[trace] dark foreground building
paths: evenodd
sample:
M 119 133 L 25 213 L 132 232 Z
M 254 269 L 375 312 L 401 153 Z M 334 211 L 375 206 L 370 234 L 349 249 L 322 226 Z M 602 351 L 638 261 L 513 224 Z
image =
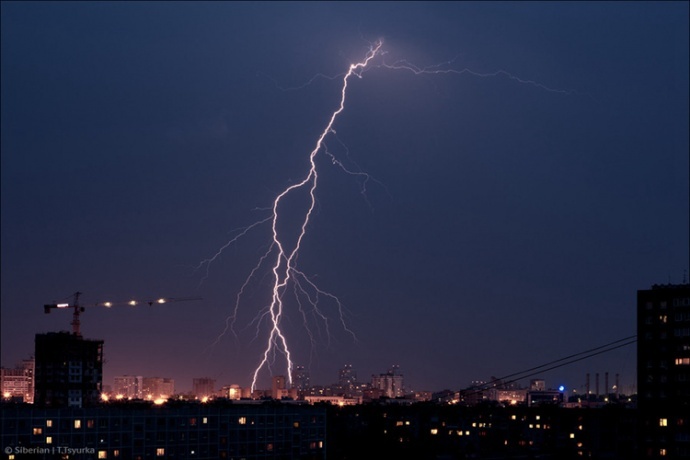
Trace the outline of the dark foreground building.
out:
M 641 450 L 640 458 L 690 458 L 690 284 L 669 285 L 654 285 L 651 289 L 637 291 L 637 306 L 638 344 L 637 353 L 638 399 L 640 416 Z
M 259 404 L 234 404 L 228 401 L 218 401 L 211 403 L 168 403 L 159 407 L 148 403 L 106 404 L 100 407 L 86 408 L 40 408 L 30 405 L 6 405 L 0 408 L 2 420 L 2 431 L 0 441 L 5 459 L 124 459 L 128 460 L 161 459 L 295 459 L 318 460 L 325 459 L 326 411 L 325 407 L 271 402 Z
M 103 340 L 87 340 L 80 336 L 66 332 L 57 333 L 37 334 L 35 338 L 35 390 L 34 401 L 37 406 L 48 407 L 86 407 L 98 405 L 101 399 L 103 364 Z
M 90 408 L 39 408 L 26 404 L 1 406 L 2 432 L 0 441 L 5 459 L 167 459 L 269 459 L 342 460 L 391 459 L 442 460 L 476 458 L 504 459 L 533 458 L 560 460 L 587 458 L 628 460 L 637 458 L 637 410 L 626 407 L 613 405 L 595 409 L 562 408 L 557 405 L 536 407 L 483 405 L 471 407 L 429 403 L 406 405 L 376 403 L 353 406 L 309 405 L 292 402 L 237 403 L 226 400 L 217 400 L 211 403 L 171 402 L 158 406 L 144 402 L 106 405 Z

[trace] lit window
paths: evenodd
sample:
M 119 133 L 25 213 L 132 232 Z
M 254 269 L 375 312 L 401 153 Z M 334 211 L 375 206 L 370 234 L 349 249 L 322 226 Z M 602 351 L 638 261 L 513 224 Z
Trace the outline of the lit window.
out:
M 98 459 L 106 459 L 107 457 L 107 451 L 101 450 L 99 450 L 98 453 Z
M 575 433 L 570 433 L 570 436 L 569 434 L 570 439 L 574 439 L 575 437 Z
M 299 421 L 295 421 L 293 424 L 294 429 L 295 428 L 299 428 L 300 427 L 300 423 Z
M 52 438 L 51 436 L 47 436 L 46 439 L 46 444 L 52 444 Z
M 659 452 L 659 455 L 662 456 L 666 456 L 667 454 L 667 450 L 665 448 L 661 448 Z
M 272 443 L 268 443 L 266 447 L 266 450 L 270 452 L 273 451 L 273 445 Z
M 119 457 L 120 455 L 120 451 L 117 449 L 116 448 L 113 452 L 113 457 Z
M 93 428 L 94 426 L 94 420 L 88 420 L 87 423 L 87 428 Z
M 74 428 L 76 429 L 80 429 L 81 427 L 81 420 L 80 420 L 76 419 L 78 420 L 74 420 Z
M 431 434 L 434 435 L 438 434 L 438 429 L 436 428 L 432 428 L 430 431 Z
M 41 435 L 42 433 L 42 428 L 38 427 L 34 427 L 36 428 L 33 428 L 33 435 Z
M 53 421 L 49 419 L 47 420 L 46 421 L 46 427 L 52 427 L 53 425 Z
M 243 425 L 245 425 L 247 421 L 246 418 L 247 417 L 242 416 L 244 417 L 239 417 L 238 422 L 238 424 Z
M 675 360 L 675 364 L 678 365 L 690 365 L 690 358 L 676 358 Z
M 165 449 L 163 448 L 157 448 L 156 451 L 156 456 L 160 457 L 165 456 Z
M 207 424 L 208 423 L 208 419 L 207 417 L 203 417 L 202 422 L 203 424 Z
M 664 427 L 668 426 L 668 419 L 664 418 L 661 418 L 659 421 L 659 426 Z

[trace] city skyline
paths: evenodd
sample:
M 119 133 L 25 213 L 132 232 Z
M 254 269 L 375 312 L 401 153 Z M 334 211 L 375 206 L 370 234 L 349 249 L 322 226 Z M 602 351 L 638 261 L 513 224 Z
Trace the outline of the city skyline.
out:
M 285 324 L 296 364 L 308 368 L 312 382 L 331 382 L 343 363 L 352 363 L 362 377 L 398 363 L 412 387 L 422 390 L 459 389 L 476 379 L 505 375 L 635 334 L 636 290 L 683 280 L 688 271 L 688 4 L 361 4 L 25 4 L 2 2 L 2 293 L 2 366 L 9 367 L 31 355 L 35 334 L 69 329 L 71 311 L 43 312 L 44 303 L 71 301 L 73 291 L 83 291 L 81 328 L 85 338 L 104 340 L 104 381 L 123 374 L 173 377 L 183 391 L 198 376 L 247 386 L 261 356 L 267 330 L 262 323 L 256 340 L 254 317 L 266 305 L 271 283 L 263 277 L 247 289 L 235 332 L 222 334 L 247 276 L 267 249 L 266 232 L 250 232 L 221 255 L 207 272 L 195 268 L 264 215 L 277 193 L 302 179 L 308 155 L 339 102 L 341 75 L 381 38 L 385 61 L 350 82 L 347 106 L 327 141 L 329 151 L 350 168 L 371 175 L 362 194 L 363 181 L 340 171 L 322 151 L 316 205 L 300 257 L 301 271 L 342 302 L 356 340 L 333 319 L 330 339 L 323 326 L 306 335 L 295 312 Z M 547 380 L 581 388 L 586 373 L 621 374 L 621 382 L 635 382 L 635 347 L 626 347 L 543 375 Z M 162 297 L 201 297 L 202 301 L 104 308 L 93 304 Z M 454 72 L 417 74 L 384 67 L 402 60 L 416 69 L 450 69 Z M 262 372 L 259 388 L 270 388 L 270 374 Z

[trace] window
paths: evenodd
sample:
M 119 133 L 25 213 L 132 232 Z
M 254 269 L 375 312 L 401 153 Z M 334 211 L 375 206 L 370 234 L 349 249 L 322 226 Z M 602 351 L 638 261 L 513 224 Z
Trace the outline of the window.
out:
M 247 422 L 246 417 L 242 416 L 243 417 L 239 417 L 238 422 L 238 424 L 243 425 L 245 425 Z
M 677 328 L 675 329 L 674 330 L 674 336 L 677 337 L 685 337 L 690 336 L 690 328 Z
M 92 419 L 87 421 L 87 428 L 93 428 L 94 426 L 94 419 L 93 421 Z
M 662 419 L 659 419 L 659 426 L 664 427 L 668 426 L 668 419 L 664 418 L 660 418 Z
M 33 435 L 41 435 L 42 433 L 42 428 L 38 427 L 34 427 L 36 428 L 33 428 Z
M 107 459 L 107 451 L 101 450 L 99 450 L 98 453 L 98 459 Z
M 678 365 L 690 365 L 690 358 L 676 358 L 675 360 L 675 364 Z
M 53 425 L 53 421 L 49 419 L 47 420 L 46 421 L 46 427 L 52 427 Z
M 77 419 L 78 420 L 74 420 L 74 428 L 76 429 L 80 429 L 81 427 L 81 420 Z
M 46 444 L 52 444 L 52 440 L 53 441 L 51 436 L 47 436 L 46 439 Z
M 157 448 L 156 451 L 156 456 L 159 457 L 165 456 L 165 449 L 163 448 Z

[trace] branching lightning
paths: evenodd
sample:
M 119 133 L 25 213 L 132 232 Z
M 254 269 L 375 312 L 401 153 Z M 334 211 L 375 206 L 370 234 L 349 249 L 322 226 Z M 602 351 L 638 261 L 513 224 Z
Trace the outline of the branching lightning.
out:
M 271 206 L 267 209 L 269 216 L 242 229 L 211 257 L 200 262 L 197 269 L 205 268 L 205 275 L 202 281 L 208 276 L 210 265 L 230 246 L 256 227 L 270 222 L 272 239 L 267 250 L 262 254 L 237 293 L 232 314 L 226 319 L 225 328 L 212 345 L 217 344 L 223 335 L 230 330 L 234 333 L 241 300 L 250 282 L 264 265 L 270 262 L 270 273 L 272 280 L 270 302 L 258 312 L 249 325 L 255 325 L 257 339 L 260 334 L 261 325 L 267 323 L 270 329 L 260 361 L 253 373 L 251 389 L 255 390 L 260 372 L 265 368 L 271 371 L 279 353 L 284 357 L 288 381 L 292 384 L 293 359 L 283 327 L 285 307 L 284 296 L 291 290 L 313 348 L 316 340 L 309 326 L 311 317 L 321 335 L 321 323 L 324 328 L 325 336 L 330 339 L 331 324 L 328 316 L 320 307 L 321 300 L 326 299 L 335 306 L 341 327 L 356 340 L 355 334 L 346 324 L 344 307 L 336 296 L 319 288 L 306 274 L 298 269 L 297 263 L 300 249 L 316 204 L 316 193 L 319 177 L 316 160 L 319 151 L 328 156 L 332 163 L 350 175 L 358 176 L 362 180 L 360 192 L 365 196 L 367 183 L 374 179 L 364 172 L 350 170 L 329 151 L 325 139 L 330 135 L 343 146 L 334 129 L 335 120 L 344 111 L 349 81 L 353 76 L 361 78 L 364 72 L 373 68 L 383 68 L 391 70 L 411 72 L 416 75 L 431 74 L 467 74 L 477 77 L 505 77 L 520 84 L 529 85 L 545 91 L 567 95 L 576 94 L 575 91 L 551 88 L 535 81 L 522 79 L 504 70 L 488 73 L 480 73 L 466 68 L 461 70 L 449 68 L 456 59 L 436 65 L 422 68 L 403 60 L 388 64 L 381 59 L 377 64 L 372 63 L 373 58 L 384 55 L 381 40 L 371 45 L 364 59 L 351 65 L 346 73 L 331 77 L 321 74 L 314 76 L 304 85 L 286 90 L 299 89 L 309 85 L 318 78 L 333 80 L 343 77 L 338 108 L 332 114 L 309 155 L 309 168 L 304 178 L 286 188 L 276 196 Z M 279 229 L 282 215 L 281 206 L 288 197 L 300 192 L 306 192 L 308 197 L 298 221 L 298 236 L 291 244 Z

